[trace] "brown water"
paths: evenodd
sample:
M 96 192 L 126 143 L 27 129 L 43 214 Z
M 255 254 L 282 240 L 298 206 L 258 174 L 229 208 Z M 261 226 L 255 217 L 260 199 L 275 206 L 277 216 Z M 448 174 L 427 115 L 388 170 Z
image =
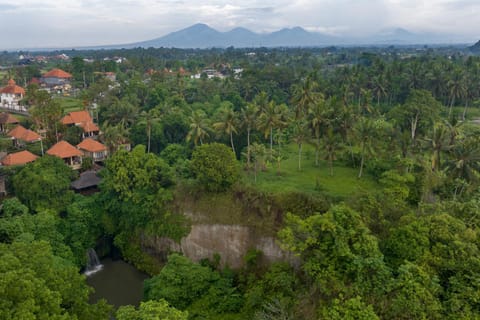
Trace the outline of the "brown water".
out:
M 87 283 L 95 289 L 95 291 L 90 297 L 91 302 L 95 302 L 102 298 L 106 299 L 108 303 L 118 307 L 124 305 L 133 305 L 138 306 L 143 296 L 143 281 L 148 278 L 148 276 L 122 260 L 112 260 L 108 258 L 101 261 L 103 265 L 103 269 L 87 277 Z

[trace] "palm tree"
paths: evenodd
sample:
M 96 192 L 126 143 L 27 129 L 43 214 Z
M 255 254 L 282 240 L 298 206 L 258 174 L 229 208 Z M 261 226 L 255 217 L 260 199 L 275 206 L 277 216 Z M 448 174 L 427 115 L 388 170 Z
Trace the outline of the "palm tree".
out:
M 478 138 L 474 137 L 470 137 L 456 143 L 450 150 L 449 154 L 450 158 L 447 162 L 447 170 L 453 177 L 463 179 L 469 182 L 474 182 L 478 181 L 480 170 L 480 144 Z
M 270 137 L 270 154 L 272 157 L 273 151 L 273 130 L 277 125 L 280 120 L 277 111 L 276 105 L 274 101 L 270 101 L 261 112 L 257 122 L 257 127 L 263 131 L 265 138 Z
M 326 155 L 325 159 L 328 161 L 330 170 L 330 175 L 333 176 L 333 161 L 336 160 L 336 154 L 340 147 L 340 142 L 339 138 L 334 132 L 332 128 L 328 128 L 326 135 L 324 137 L 324 146 L 326 154 Z
M 310 137 L 307 124 L 305 121 L 296 121 L 295 125 L 294 126 L 293 136 L 293 140 L 298 146 L 298 170 L 301 171 L 302 169 L 301 165 L 302 153 L 302 148 L 304 143 L 308 142 L 308 141 Z
M 278 120 L 276 124 L 277 134 L 278 153 L 277 158 L 280 159 L 281 157 L 281 143 L 283 136 L 283 130 L 287 128 L 291 118 L 291 116 L 289 108 L 285 104 L 281 104 L 276 106 L 275 111 L 278 116 Z
M 325 114 L 325 102 L 322 96 L 321 98 L 316 101 L 308 110 L 308 118 L 309 124 L 315 138 L 315 164 L 318 168 L 319 164 L 319 156 L 321 133 L 322 128 L 326 123 Z
M 303 80 L 301 84 L 297 84 L 293 86 L 292 102 L 295 107 L 295 119 L 300 119 L 304 115 L 305 115 L 310 105 L 315 102 L 317 93 L 315 92 L 318 88 L 318 84 L 313 80 L 311 74 Z
M 258 106 L 254 103 L 249 103 L 241 112 L 241 118 L 243 126 L 245 126 L 247 130 L 247 169 L 250 169 L 251 156 L 250 149 L 250 140 L 251 130 L 255 128 L 256 124 L 256 122 L 259 110 Z
M 249 148 L 250 148 L 249 152 L 251 155 L 254 162 L 254 178 L 255 184 L 257 181 L 257 172 L 258 174 L 259 167 L 263 167 L 266 153 L 265 146 L 262 144 L 254 143 L 252 144 L 251 144 Z
M 462 70 L 459 69 L 454 72 L 452 79 L 450 79 L 447 83 L 448 89 L 450 96 L 450 103 L 448 116 L 449 115 L 450 117 L 452 109 L 455 103 L 455 99 L 458 99 L 464 97 L 466 93 L 466 84 L 465 77 Z
M 256 95 L 253 102 L 258 106 L 260 112 L 262 112 L 267 108 L 269 103 L 269 99 L 268 94 L 264 91 L 262 91 Z
M 378 105 L 379 107 L 381 98 L 387 96 L 388 92 L 386 82 L 384 77 L 383 74 L 379 74 L 372 79 L 372 90 L 377 99 L 377 107 Z
M 361 157 L 360 168 L 358 178 L 362 177 L 365 159 L 368 154 L 373 154 L 373 148 L 372 143 L 375 133 L 375 129 L 373 121 L 367 118 L 363 117 L 358 120 L 353 129 L 353 132 L 360 145 L 361 153 Z
M 432 131 L 431 136 L 424 139 L 426 143 L 428 149 L 432 151 L 431 163 L 431 167 L 432 171 L 436 171 L 440 168 L 441 162 L 441 152 L 449 149 L 449 144 L 448 128 L 442 123 L 435 123 Z
M 233 109 L 233 106 L 230 104 L 222 109 L 220 112 L 220 120 L 213 124 L 213 128 L 217 130 L 222 133 L 226 133 L 230 137 L 230 141 L 233 153 L 236 154 L 233 139 L 233 134 L 237 132 L 237 115 Z
M 120 124 L 114 125 L 110 125 L 106 120 L 103 127 L 103 140 L 106 145 L 108 149 L 110 154 L 118 150 L 120 146 L 127 143 L 128 139 L 129 131 Z
M 147 142 L 147 153 L 149 153 L 151 148 L 151 136 L 152 126 L 158 122 L 160 121 L 160 115 L 159 110 L 155 108 L 147 111 L 143 111 L 140 113 L 141 121 L 146 124 Z
M 121 100 L 116 99 L 112 106 L 111 106 L 104 112 L 104 116 L 107 121 L 113 124 L 121 124 L 125 129 L 130 127 L 135 121 L 138 113 L 138 107 L 129 102 L 128 99 L 125 98 Z
M 202 145 L 204 139 L 209 136 L 209 122 L 206 115 L 204 111 L 199 109 L 192 112 L 192 114 L 189 118 L 190 124 L 190 130 L 186 137 L 187 143 L 193 139 L 195 146 L 198 144 L 198 140 Z

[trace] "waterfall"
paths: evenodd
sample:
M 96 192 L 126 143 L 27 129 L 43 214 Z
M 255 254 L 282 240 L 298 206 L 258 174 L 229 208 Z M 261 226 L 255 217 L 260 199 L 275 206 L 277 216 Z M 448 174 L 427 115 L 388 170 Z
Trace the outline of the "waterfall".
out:
M 93 248 L 89 248 L 86 253 L 87 262 L 86 267 L 84 274 L 87 276 L 89 276 L 101 270 L 102 270 L 103 266 L 100 262 L 100 261 L 94 249 Z

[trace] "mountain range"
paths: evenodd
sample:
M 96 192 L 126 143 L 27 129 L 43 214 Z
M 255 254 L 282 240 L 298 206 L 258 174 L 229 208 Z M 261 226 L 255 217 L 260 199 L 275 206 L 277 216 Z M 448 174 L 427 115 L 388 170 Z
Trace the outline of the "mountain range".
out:
M 205 24 L 200 23 L 155 39 L 125 45 L 113 46 L 108 47 L 122 47 L 126 48 L 137 47 L 163 47 L 190 48 L 235 47 L 239 48 L 246 47 L 314 47 L 336 45 L 408 45 L 431 44 L 448 44 L 461 42 L 447 35 L 428 33 L 415 33 L 400 28 L 385 30 L 371 36 L 360 38 L 335 36 L 317 32 L 310 32 L 300 27 L 286 28 L 270 33 L 256 33 L 245 28 L 238 27 L 226 32 L 221 32 L 214 29 Z

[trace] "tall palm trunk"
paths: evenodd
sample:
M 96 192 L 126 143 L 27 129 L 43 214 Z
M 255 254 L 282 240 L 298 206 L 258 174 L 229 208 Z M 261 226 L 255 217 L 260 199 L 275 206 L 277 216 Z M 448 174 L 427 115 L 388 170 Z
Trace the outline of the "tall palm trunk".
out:
M 273 154 L 273 125 L 270 129 L 270 160 L 272 160 Z
M 331 156 L 329 156 L 329 164 L 330 172 L 330 176 L 333 176 L 333 157 Z
M 365 152 L 366 146 L 364 141 L 362 144 L 362 150 L 361 159 L 360 168 L 358 176 L 358 178 L 361 178 L 363 173 L 364 162 L 365 156 Z
M 465 105 L 462 116 L 462 120 L 465 121 L 467 110 L 469 102 L 467 98 Z
M 233 131 L 231 131 L 230 134 L 230 139 L 232 150 L 236 158 L 236 153 L 233 140 Z
M 452 95 L 451 103 L 450 103 L 448 115 L 450 117 L 454 103 L 455 103 L 455 95 Z
M 302 148 L 302 143 L 301 143 L 297 145 L 299 146 L 298 156 L 298 170 L 300 171 L 302 170 L 301 166 L 301 162 Z
M 152 125 L 148 126 L 147 135 L 148 135 L 147 148 L 147 153 L 150 153 L 151 143 L 151 126 Z
M 251 159 L 250 141 L 250 132 L 251 130 L 249 126 L 247 129 L 247 170 L 250 171 Z

